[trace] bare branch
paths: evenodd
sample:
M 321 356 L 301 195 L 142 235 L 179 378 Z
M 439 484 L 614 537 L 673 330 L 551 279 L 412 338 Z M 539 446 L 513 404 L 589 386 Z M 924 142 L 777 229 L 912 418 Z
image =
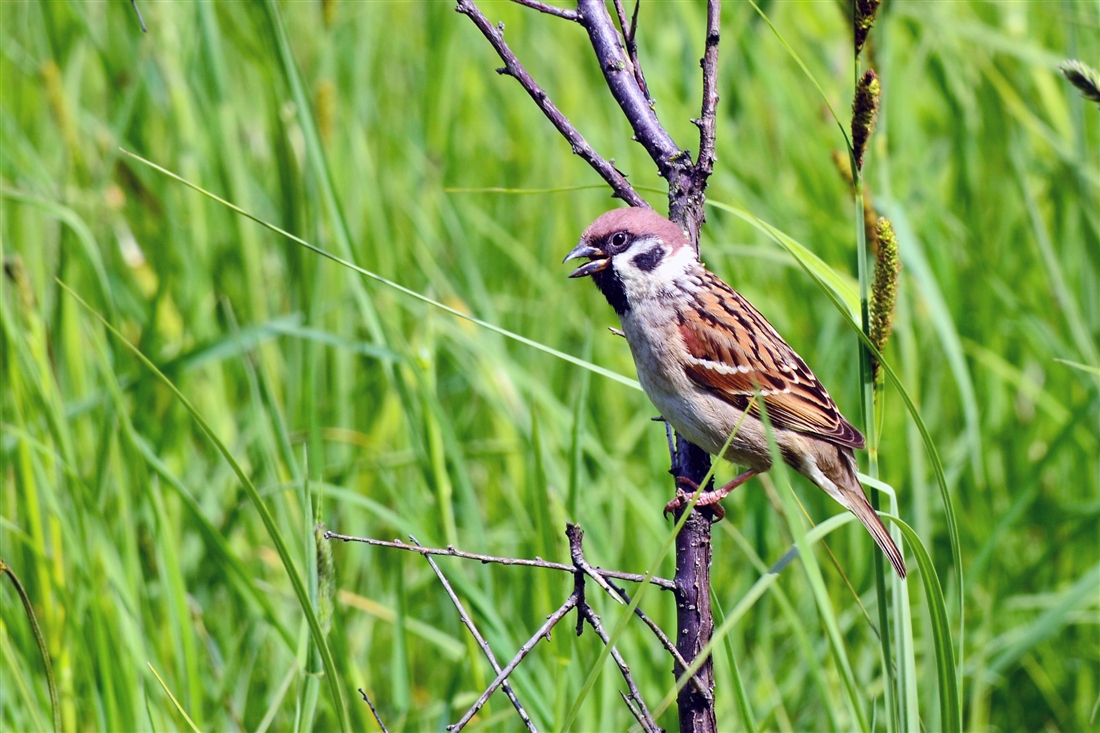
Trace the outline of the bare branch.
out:
M 699 157 L 693 162 L 689 152 L 680 148 L 658 120 L 640 68 L 635 41 L 639 8 L 637 4 L 628 30 L 623 0 L 613 0 L 621 34 L 616 29 L 603 0 L 577 0 L 577 20 L 586 30 L 607 85 L 634 131 L 634 138 L 646 150 L 669 185 L 669 218 L 683 228 L 696 251 L 704 215 L 705 190 L 715 162 L 718 45 L 720 38 L 720 0 L 708 0 L 705 49 L 701 64 L 703 72 L 703 95 L 700 118 L 695 121 L 700 131 Z M 675 582 L 678 608 L 677 665 L 694 659 L 713 634 L 713 618 L 710 608 L 710 563 L 711 513 L 694 509 L 677 537 L 677 573 Z M 508 65 L 501 72 L 515 76 L 578 153 L 574 129 L 547 101 L 546 96 L 515 61 L 498 31 L 488 24 L 471 0 L 458 0 L 458 10 L 470 16 Z M 713 697 L 713 663 L 707 658 L 698 673 L 693 686 L 683 687 L 678 698 L 681 731 L 716 731 Z M 670 444 L 674 476 L 700 482 L 707 472 L 711 461 L 705 452 L 677 435 L 677 445 Z M 577 563 L 574 596 L 583 605 L 583 567 Z M 620 186 L 604 171 L 600 171 L 618 196 L 630 202 Z
M 693 661 L 712 637 L 714 625 L 710 597 L 711 533 L 711 515 L 694 508 L 676 538 L 677 645 L 684 660 Z M 714 677 L 713 658 L 708 656 L 696 674 L 711 694 L 700 694 L 695 687 L 683 686 L 677 698 L 681 733 L 700 733 L 717 731 L 713 699 Z M 672 458 L 674 476 L 687 478 L 698 484 L 706 476 L 710 461 L 705 451 L 677 435 L 677 446 Z
M 720 0 L 708 0 L 706 38 L 704 55 L 700 62 L 703 72 L 701 117 L 696 122 L 700 131 L 700 145 L 699 154 L 696 164 L 696 184 L 700 195 L 705 188 L 707 180 L 713 171 L 713 166 L 716 161 L 715 152 L 716 121 L 717 105 L 719 98 L 717 87 L 718 48 L 720 37 Z
M 640 65 L 636 40 L 637 23 L 640 6 L 640 0 L 636 0 L 632 19 L 628 27 L 623 0 L 613 0 L 621 32 L 625 43 L 625 47 L 632 64 L 635 79 L 646 98 L 651 109 L 655 104 L 650 94 Z
M 555 6 L 540 2 L 537 0 L 511 0 L 520 5 L 534 9 L 544 13 L 575 22 L 578 20 L 578 13 L 574 10 Z
M 643 146 L 657 165 L 661 176 L 674 185 L 679 174 L 691 166 L 690 156 L 680 149 L 661 124 L 635 77 L 632 70 L 633 65 L 625 50 L 621 36 L 615 28 L 603 0 L 578 0 L 580 23 L 588 32 L 594 51 L 611 93 L 623 111 L 634 131 L 636 140 Z
M 689 666 L 674 643 L 670 640 L 661 628 L 638 607 L 634 607 L 634 614 L 642 620 L 658 639 L 664 648 L 673 657 L 675 662 L 674 673 L 678 679 Z M 692 677 L 692 682 L 698 692 L 706 697 L 711 697 L 711 693 L 697 675 Z M 626 591 L 611 583 L 616 592 L 629 604 L 631 600 Z
M 345 535 L 330 531 L 325 532 L 326 539 L 335 539 L 347 542 L 355 542 L 413 552 L 423 555 L 436 555 L 457 557 L 463 559 L 473 560 L 486 564 L 490 563 L 542 568 L 573 573 L 576 569 L 571 565 L 550 562 L 540 559 L 509 558 L 466 552 L 450 547 L 443 549 L 425 547 L 407 544 L 397 540 L 391 541 Z M 595 568 L 594 572 L 602 577 L 639 583 L 646 582 L 645 575 Z M 675 589 L 675 583 L 665 578 L 652 576 L 647 581 L 662 589 L 671 591 Z
M 457 723 L 446 728 L 452 733 L 458 733 L 483 706 L 487 700 L 534 648 L 540 639 L 545 638 L 549 640 L 551 630 L 577 605 L 579 600 L 578 596 L 574 591 L 556 611 L 548 616 L 546 621 L 538 630 L 520 649 L 512 660 L 501 670 L 493 681 Z
M 594 613 L 589 605 L 585 602 L 579 608 L 584 617 L 604 644 L 610 646 L 610 655 L 618 667 L 630 692 L 626 697 L 628 704 L 632 701 L 637 707 L 636 716 L 646 733 L 663 733 L 662 729 L 656 724 L 643 700 L 627 664 L 615 646 L 609 644 L 610 640 L 608 635 L 602 626 L 599 616 Z
M 382 732 L 383 733 L 388 733 L 388 730 L 382 721 L 379 714 L 371 700 L 363 688 L 359 688 L 358 691 L 364 700 L 368 705 L 374 718 L 378 724 Z
M 457 0 L 456 11 L 469 17 L 494 48 L 505 65 L 498 72 L 515 78 L 559 132 L 570 143 L 573 152 L 586 161 L 612 187 L 614 196 L 633 206 L 649 208 L 649 204 L 638 194 L 620 171 L 599 155 L 554 104 L 546 93 L 532 78 L 505 42 L 500 28 L 492 25 L 481 12 L 472 0 Z
M 148 33 L 147 28 L 141 13 L 140 9 L 138 8 L 136 0 L 131 0 L 132 7 L 136 14 L 139 21 L 140 26 L 142 33 Z
M 578 524 L 566 524 L 566 532 L 570 545 L 570 553 L 574 563 L 574 595 L 578 600 L 577 636 L 583 632 L 583 624 L 586 620 L 609 650 L 627 684 L 631 695 L 623 697 L 628 707 L 647 733 L 663 733 L 652 718 L 639 692 L 628 667 L 616 647 L 610 644 L 610 639 L 603 628 L 599 617 L 591 608 L 586 600 L 584 579 L 586 575 L 596 577 L 591 566 L 585 560 L 583 552 L 583 530 Z M 604 580 L 602 587 L 621 604 L 626 594 L 617 588 L 613 590 Z
M 462 622 L 469 630 L 488 659 L 494 671 L 499 674 L 502 670 L 491 648 L 478 630 L 448 581 L 430 554 L 425 554 L 425 558 L 443 586 L 446 592 L 458 611 Z M 505 680 L 502 684 L 502 689 L 513 705 L 527 729 L 533 733 L 538 733 L 536 728 L 509 684 Z M 421 546 L 418 541 L 410 535 L 410 540 L 417 546 Z

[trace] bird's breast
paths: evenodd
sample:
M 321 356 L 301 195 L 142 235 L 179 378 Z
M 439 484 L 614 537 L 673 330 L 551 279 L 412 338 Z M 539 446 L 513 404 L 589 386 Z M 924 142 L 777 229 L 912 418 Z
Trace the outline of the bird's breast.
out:
M 621 323 L 635 362 L 640 384 L 659 412 L 678 433 L 712 455 L 719 455 L 731 432 L 738 431 L 725 454 L 728 460 L 763 470 L 770 466 L 770 457 L 757 419 L 749 416 L 698 385 L 689 378 L 683 368 L 688 354 L 678 327 L 674 308 L 657 305 L 649 308 L 632 308 L 620 317 Z

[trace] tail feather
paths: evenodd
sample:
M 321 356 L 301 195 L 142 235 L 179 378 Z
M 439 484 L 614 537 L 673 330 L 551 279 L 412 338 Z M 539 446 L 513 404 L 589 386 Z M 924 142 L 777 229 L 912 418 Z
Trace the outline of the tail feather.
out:
M 837 499 L 861 521 L 879 547 L 887 557 L 900 577 L 904 579 L 906 575 L 906 569 L 902 554 L 878 516 L 865 497 L 862 489 L 840 486 L 841 496 Z
M 902 554 L 877 514 L 868 501 L 855 473 L 854 457 L 851 450 L 837 447 L 836 451 L 840 460 L 836 462 L 828 461 L 818 462 L 817 469 L 825 474 L 832 486 L 828 487 L 822 486 L 829 494 L 857 517 L 865 527 L 881 550 L 888 558 L 900 578 L 906 578 L 906 569 Z

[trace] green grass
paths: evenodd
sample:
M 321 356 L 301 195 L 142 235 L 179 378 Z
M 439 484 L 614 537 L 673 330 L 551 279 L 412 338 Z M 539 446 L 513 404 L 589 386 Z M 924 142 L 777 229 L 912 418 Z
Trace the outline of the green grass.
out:
M 130 4 L 53 1 L 0 3 L 0 242 L 6 270 L 0 289 L 0 557 L 26 588 L 51 657 L 63 729 L 338 730 L 336 686 L 353 730 L 376 729 L 355 688 L 367 689 L 391 731 L 436 729 L 458 718 L 492 676 L 425 561 L 389 550 L 338 544 L 332 631 L 302 609 L 320 607 L 313 526 L 498 554 L 566 560 L 565 520 L 581 522 L 591 563 L 645 573 L 672 527 L 659 514 L 672 491 L 663 431 L 634 378 L 626 343 L 606 333 L 615 316 L 591 286 L 567 280 L 560 262 L 585 224 L 614 203 L 512 80 L 493 74 L 498 61 L 470 23 L 445 2 L 139 3 L 150 33 L 142 36 Z M 936 472 L 902 397 L 889 381 L 880 398 L 878 477 L 897 493 L 882 506 L 904 522 L 911 578 L 887 589 L 899 717 L 887 710 L 872 542 L 828 498 L 795 475 L 752 482 L 725 502 L 729 518 L 715 528 L 717 714 L 723 731 L 943 727 L 947 660 L 956 659 L 964 730 L 1092 729 L 1100 696 L 1100 207 L 1100 108 L 1081 98 L 1056 70 L 1063 58 L 1100 58 L 1100 15 L 1089 3 L 892 3 L 871 34 L 884 104 L 865 170 L 865 190 L 896 227 L 904 263 L 895 332 L 885 356 L 937 447 L 958 527 L 963 574 L 955 562 Z M 860 416 L 858 341 L 840 308 L 858 313 L 853 202 L 829 155 L 845 144 L 820 95 L 845 119 L 852 92 L 850 39 L 834 3 L 770 4 L 762 8 L 806 71 L 748 4 L 726 3 L 721 54 L 718 158 L 702 245 L 705 262 L 753 301 L 812 366 L 849 417 Z M 661 181 L 607 94 L 579 28 L 498 1 L 481 6 L 566 115 L 662 209 Z M 594 635 L 562 628 L 518 669 L 513 686 L 541 730 L 625 730 L 633 721 L 618 695 L 622 680 L 608 660 L 577 704 L 602 650 Z M 659 115 L 682 146 L 696 148 L 703 2 L 645 4 L 639 44 Z M 571 590 L 571 578 L 534 570 L 472 565 L 444 558 L 440 563 L 503 663 Z M 0 729 L 48 730 L 53 720 L 41 652 L 14 585 L 0 577 L 0 680 Z M 273 225 L 437 303 L 576 358 L 572 362 L 473 323 L 316 254 L 127 155 L 126 148 Z M 672 691 L 671 662 L 641 623 L 628 622 L 617 641 L 652 709 Z M 512 707 L 498 694 L 479 718 L 481 730 L 521 728 Z M 640 603 L 671 634 L 676 619 L 670 595 L 649 590 Z M 191 404 L 199 420 L 97 315 L 133 344 Z M 606 629 L 614 631 L 626 608 L 598 597 Z M 795 541 L 814 556 L 768 572 Z M 627 378 L 621 382 L 585 369 L 585 362 Z M 322 637 L 336 674 L 324 673 Z M 658 721 L 675 729 L 674 704 Z M 671 577 L 671 556 L 655 572 Z

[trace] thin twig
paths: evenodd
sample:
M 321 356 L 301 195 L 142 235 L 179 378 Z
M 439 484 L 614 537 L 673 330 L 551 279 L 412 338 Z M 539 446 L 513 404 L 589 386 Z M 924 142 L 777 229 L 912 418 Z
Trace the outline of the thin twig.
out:
M 500 674 L 501 668 L 491 648 L 478 630 L 448 581 L 434 560 L 431 555 L 423 555 L 437 576 L 459 613 L 461 621 L 469 630 L 488 659 L 495 673 Z M 502 689 L 512 703 L 528 731 L 532 733 L 538 733 L 536 728 L 509 684 L 506 680 L 502 685 Z M 419 542 L 410 534 L 410 539 L 416 546 L 420 546 Z
M 472 0 L 457 0 L 456 11 L 469 17 L 493 47 L 506 66 L 497 71 L 515 78 L 559 132 L 570 144 L 573 152 L 586 161 L 611 187 L 614 195 L 630 205 L 649 208 L 649 204 L 636 192 L 623 174 L 594 150 L 579 132 L 550 99 L 546 92 L 538 85 L 522 65 L 504 40 L 501 28 L 491 24 Z
M 675 645 L 667 636 L 661 628 L 638 607 L 634 607 L 634 614 L 642 620 L 658 639 L 667 652 L 673 657 L 676 664 L 674 672 L 678 679 L 689 666 Z M 701 694 L 708 698 L 712 695 L 698 676 L 692 676 L 692 683 Z M 611 582 L 611 585 L 628 605 L 631 601 L 630 596 L 622 589 Z
M 632 65 L 603 0 L 578 0 L 579 21 L 586 30 L 610 91 L 634 130 L 636 140 L 643 146 L 657 165 L 660 174 L 674 186 L 682 172 L 691 166 L 690 156 L 680 149 L 660 122 L 633 74 L 627 73 Z
M 496 690 L 534 648 L 540 639 L 544 638 L 549 639 L 551 630 L 577 605 L 579 599 L 576 593 L 572 593 L 556 611 L 548 616 L 546 621 L 538 630 L 520 649 L 514 658 L 510 661 L 458 722 L 446 729 L 452 733 L 457 733 L 462 730 Z
M 720 0 L 708 0 L 705 51 L 700 63 L 703 71 L 701 117 L 696 123 L 700 131 L 700 148 L 696 166 L 696 181 L 697 193 L 701 196 L 716 161 L 715 152 L 716 122 L 717 105 L 719 100 L 717 87 L 718 51 L 720 36 Z
M 639 60 L 636 39 L 637 23 L 640 6 L 640 0 L 635 0 L 635 6 L 632 19 L 628 25 L 622 0 L 614 0 L 614 5 L 627 54 L 630 59 L 635 79 L 652 109 L 654 102 L 649 92 Z
M 579 19 L 576 11 L 572 9 L 562 8 L 544 3 L 537 0 L 511 0 L 520 5 L 534 9 L 547 14 L 575 22 Z
M 449 556 L 478 561 L 484 564 L 489 563 L 535 567 L 572 573 L 576 570 L 572 565 L 550 562 L 540 559 L 507 558 L 461 551 L 449 546 L 445 549 L 424 547 L 408 544 L 397 540 L 389 541 L 340 534 L 328 530 L 325 534 L 326 539 L 335 539 L 347 542 L 356 542 L 414 552 L 423 555 L 436 555 Z M 647 580 L 644 575 L 598 568 L 594 568 L 594 572 L 602 577 L 641 583 Z M 674 582 L 662 577 L 652 576 L 647 581 L 663 590 L 675 590 Z
M 587 602 L 585 591 L 585 576 L 594 576 L 591 567 L 583 556 L 583 530 L 578 524 L 566 524 L 566 534 L 569 540 L 571 557 L 574 563 L 574 595 L 578 600 L 577 636 L 581 635 L 586 620 L 609 650 L 627 684 L 631 695 L 623 697 L 628 707 L 647 733 L 663 733 L 652 718 L 638 690 L 628 666 L 615 646 L 610 644 L 610 639 L 603 628 L 599 618 Z M 622 591 L 612 590 L 610 586 L 604 585 L 604 589 L 621 603 L 626 596 Z
M 147 28 L 141 13 L 140 9 L 138 8 L 136 0 L 131 0 L 131 4 L 137 16 L 139 21 L 140 27 L 143 33 L 147 33 Z
M 586 603 L 580 606 L 580 611 L 604 644 L 610 646 L 610 655 L 617 665 L 626 683 L 630 693 L 626 698 L 637 706 L 639 715 L 635 715 L 647 733 L 663 733 L 662 729 L 656 724 L 643 700 L 627 664 L 615 646 L 609 644 L 610 639 L 602 626 L 599 616 Z
M 628 696 L 627 694 L 620 690 L 619 691 L 620 697 L 622 698 L 629 711 L 643 728 L 644 730 L 646 723 L 642 716 L 641 712 Z
M 359 688 L 358 691 L 364 700 L 368 705 L 372 713 L 382 732 L 383 733 L 388 733 L 388 730 L 382 721 L 379 714 L 368 695 L 363 688 Z
M 630 601 L 623 601 L 623 594 L 614 590 L 607 580 L 602 577 L 596 569 L 587 562 L 583 555 L 581 543 L 583 536 L 583 531 L 579 525 L 567 524 L 566 534 L 570 541 L 570 550 L 574 568 L 589 576 L 618 603 L 624 604 Z

